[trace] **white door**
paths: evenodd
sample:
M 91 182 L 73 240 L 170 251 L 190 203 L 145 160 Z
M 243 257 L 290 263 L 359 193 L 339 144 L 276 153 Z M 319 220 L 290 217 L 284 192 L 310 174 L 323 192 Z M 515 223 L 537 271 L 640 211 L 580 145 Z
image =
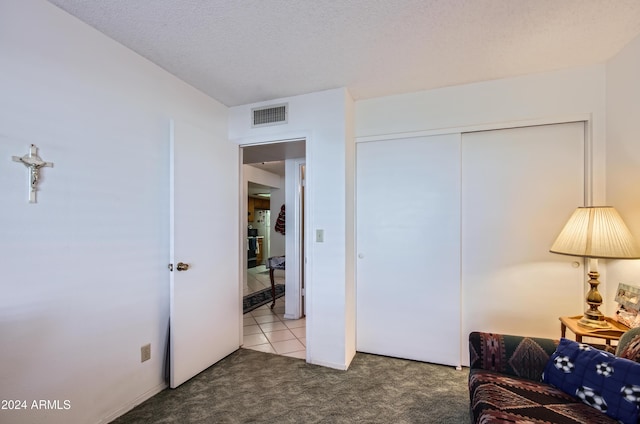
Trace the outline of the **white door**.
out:
M 361 143 L 357 145 L 357 351 L 452 365 L 460 365 L 460 348 L 458 335 L 460 330 L 460 134 Z
M 238 147 L 227 142 L 225 131 L 209 132 L 182 121 L 171 121 L 171 208 L 170 261 L 173 265 L 170 280 L 170 385 L 173 389 L 239 348 L 240 300 L 238 250 L 239 214 L 238 183 L 232 176 L 238 175 Z M 188 264 L 188 270 L 179 271 L 178 263 Z
M 559 338 L 560 332 L 559 316 L 580 315 L 584 307 L 583 290 L 586 272 L 579 258 L 549 253 L 549 248 L 575 208 L 584 204 L 584 123 L 570 123 L 462 134 L 462 289 L 463 297 L 462 340 L 466 345 L 468 333 L 475 330 L 500 333 Z

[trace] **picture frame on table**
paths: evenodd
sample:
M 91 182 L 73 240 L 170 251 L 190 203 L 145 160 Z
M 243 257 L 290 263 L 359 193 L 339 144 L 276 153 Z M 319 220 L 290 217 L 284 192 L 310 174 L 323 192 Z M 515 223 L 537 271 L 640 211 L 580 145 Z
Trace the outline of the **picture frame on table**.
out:
M 616 320 L 621 323 L 631 328 L 640 327 L 640 288 L 622 283 L 620 283 L 616 292 L 615 300 L 618 304 L 618 309 L 616 312 Z
M 640 311 L 640 288 L 623 283 L 619 283 L 615 299 L 616 302 L 625 307 L 625 309 L 631 309 L 636 311 Z

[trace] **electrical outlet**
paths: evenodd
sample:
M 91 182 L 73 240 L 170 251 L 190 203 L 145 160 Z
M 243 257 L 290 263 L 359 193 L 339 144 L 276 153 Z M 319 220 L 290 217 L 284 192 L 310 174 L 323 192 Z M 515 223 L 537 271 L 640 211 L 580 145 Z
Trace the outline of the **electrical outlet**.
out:
M 141 347 L 141 362 L 144 362 L 150 359 L 151 357 L 151 346 L 150 344 L 146 344 Z

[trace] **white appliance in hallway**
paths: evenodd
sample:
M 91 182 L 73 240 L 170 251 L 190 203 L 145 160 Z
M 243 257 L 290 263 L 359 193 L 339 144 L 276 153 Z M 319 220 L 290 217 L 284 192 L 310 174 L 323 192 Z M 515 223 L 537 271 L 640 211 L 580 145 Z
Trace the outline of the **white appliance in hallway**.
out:
M 255 218 L 252 224 L 253 229 L 257 230 L 257 237 L 263 237 L 262 246 L 262 251 L 260 256 L 262 259 L 261 263 L 257 263 L 256 265 L 262 265 L 266 264 L 266 259 L 271 255 L 269 254 L 270 248 L 270 210 L 255 210 Z

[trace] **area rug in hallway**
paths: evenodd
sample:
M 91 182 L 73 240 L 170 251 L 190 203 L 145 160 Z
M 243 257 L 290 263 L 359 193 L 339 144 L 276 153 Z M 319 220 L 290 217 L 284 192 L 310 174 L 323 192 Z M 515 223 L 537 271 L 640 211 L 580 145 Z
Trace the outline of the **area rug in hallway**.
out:
M 243 314 L 251 311 L 261 306 L 269 303 L 273 301 L 271 294 L 271 288 L 269 287 L 253 293 L 243 297 Z M 275 284 L 275 299 L 279 298 L 283 296 L 285 292 L 285 284 Z

